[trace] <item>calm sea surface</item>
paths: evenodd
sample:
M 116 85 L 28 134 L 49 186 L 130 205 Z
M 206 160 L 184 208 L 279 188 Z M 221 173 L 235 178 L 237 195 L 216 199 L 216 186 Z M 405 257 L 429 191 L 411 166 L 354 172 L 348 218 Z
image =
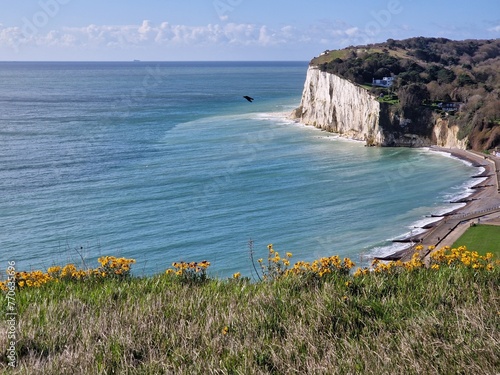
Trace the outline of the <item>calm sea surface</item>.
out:
M 365 148 L 362 143 L 338 139 L 333 135 L 288 121 L 284 116 L 299 104 L 307 67 L 307 62 L 129 63 L 0 63 L 0 268 L 5 270 L 8 261 L 15 260 L 19 269 L 36 269 L 69 262 L 82 263 L 82 256 L 92 267 L 101 254 L 136 258 L 135 274 L 151 274 L 163 271 L 174 261 L 211 261 L 210 275 L 224 277 L 238 271 L 250 276 L 248 241 L 252 238 L 257 257 L 266 257 L 266 245 L 272 242 L 277 251 L 294 253 L 293 260 L 310 260 L 333 254 L 350 257 L 357 263 L 362 256 L 394 250 L 390 239 L 409 233 L 428 220 L 425 216 L 455 208 L 449 201 L 464 194 L 475 169 L 459 161 L 424 150 L 397 148 Z M 250 95 L 256 100 L 249 104 L 242 95 Z

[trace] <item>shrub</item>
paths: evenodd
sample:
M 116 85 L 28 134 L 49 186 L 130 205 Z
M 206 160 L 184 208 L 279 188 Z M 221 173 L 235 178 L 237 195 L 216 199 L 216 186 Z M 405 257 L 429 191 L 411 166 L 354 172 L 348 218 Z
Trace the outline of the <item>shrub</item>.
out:
M 135 263 L 135 259 L 119 258 L 111 256 L 107 256 L 97 259 L 101 266 L 94 269 L 79 269 L 73 264 L 68 264 L 64 266 L 53 266 L 48 268 L 46 272 L 40 270 L 16 272 L 15 277 L 16 287 L 21 289 L 28 287 L 33 287 L 37 288 L 52 282 L 75 281 L 84 281 L 93 279 L 114 278 L 121 279 L 130 277 L 131 264 Z M 0 290 L 6 290 L 6 281 L 0 281 Z
M 206 272 L 211 263 L 205 260 L 200 262 L 176 262 L 172 263 L 172 269 L 169 269 L 164 272 L 168 275 L 173 275 L 177 277 L 182 281 L 188 283 L 200 283 L 205 282 L 208 278 Z

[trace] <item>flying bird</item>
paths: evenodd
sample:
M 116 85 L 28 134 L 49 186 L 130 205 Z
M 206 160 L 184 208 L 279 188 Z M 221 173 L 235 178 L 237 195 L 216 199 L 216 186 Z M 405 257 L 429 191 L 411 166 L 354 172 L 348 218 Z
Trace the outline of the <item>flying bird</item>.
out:
M 243 96 L 243 99 L 244 97 L 247 101 L 252 102 L 254 99 L 251 97 L 247 96 Z

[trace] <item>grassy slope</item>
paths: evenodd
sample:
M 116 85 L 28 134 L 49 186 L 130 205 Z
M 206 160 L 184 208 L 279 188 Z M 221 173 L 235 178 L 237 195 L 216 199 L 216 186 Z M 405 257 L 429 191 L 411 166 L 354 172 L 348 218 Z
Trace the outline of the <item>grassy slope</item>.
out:
M 348 58 L 350 51 L 361 51 L 365 53 L 383 53 L 385 49 L 379 48 L 371 48 L 361 47 L 359 48 L 353 47 L 343 49 L 339 50 L 332 50 L 311 60 L 311 65 L 318 65 L 329 62 L 337 58 L 344 59 Z M 387 51 L 387 53 L 391 56 L 401 59 L 408 59 L 417 62 L 417 60 L 408 54 L 406 50 L 399 48 L 395 48 Z M 422 63 L 421 61 L 418 62 Z
M 452 247 L 455 248 L 461 246 L 465 246 L 472 250 L 479 251 L 480 248 L 482 253 L 490 252 L 494 253 L 496 258 L 500 259 L 500 226 L 488 225 L 477 225 L 470 228 L 456 241 Z
M 492 271 L 443 268 L 437 271 L 422 269 L 390 275 L 373 273 L 358 277 L 336 275 L 325 282 L 315 283 L 286 279 L 271 283 L 251 283 L 235 280 L 211 280 L 195 285 L 183 283 L 171 275 L 90 282 L 51 283 L 41 287 L 17 291 L 20 366 L 12 373 L 77 374 L 315 374 L 441 374 L 445 373 L 494 374 L 500 369 L 499 348 L 500 337 L 499 266 Z M 7 359 L 0 353 L 0 371 L 6 368 Z M 0 348 L 6 348 L 7 338 L 0 334 Z M 0 328 L 3 332 L 6 328 L 6 320 L 2 316 Z M 0 293 L 0 303 L 5 306 L 5 298 Z

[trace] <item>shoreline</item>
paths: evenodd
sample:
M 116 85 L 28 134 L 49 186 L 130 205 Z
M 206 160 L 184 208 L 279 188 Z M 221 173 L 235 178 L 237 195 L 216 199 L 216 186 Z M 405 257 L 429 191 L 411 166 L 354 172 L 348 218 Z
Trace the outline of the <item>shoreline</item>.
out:
M 473 191 L 466 196 L 447 203 L 454 204 L 464 203 L 463 207 L 452 208 L 441 214 L 430 214 L 429 218 L 435 218 L 436 220 L 414 229 L 421 229 L 419 233 L 392 240 L 393 243 L 409 243 L 402 249 L 390 252 L 385 255 L 376 256 L 372 255 L 370 258 L 386 261 L 397 260 L 410 261 L 417 245 L 422 245 L 426 251 L 423 258 L 427 257 L 431 252 L 428 246 L 434 246 L 436 250 L 445 246 L 451 246 L 465 231 L 473 223 L 479 222 L 487 224 L 500 225 L 500 158 L 472 151 L 455 148 L 449 148 L 433 145 L 422 148 L 436 153 L 447 154 L 441 156 L 455 158 L 471 164 L 474 167 L 483 167 L 483 171 L 469 177 L 471 184 L 468 188 Z M 337 135 L 334 139 L 356 142 L 363 142 L 365 141 L 335 133 L 331 133 Z M 288 117 L 287 119 L 304 126 L 311 126 L 302 123 L 296 119 Z
M 479 181 L 469 188 L 473 190 L 471 194 L 455 203 L 466 203 L 463 207 L 457 208 L 441 215 L 433 215 L 441 218 L 430 225 L 422 227 L 426 231 L 399 241 L 412 243 L 408 247 L 385 256 L 377 256 L 373 258 L 387 261 L 396 260 L 406 261 L 411 259 L 417 245 L 421 245 L 426 249 L 430 246 L 434 246 L 436 250 L 445 246 L 451 246 L 465 231 L 470 225 L 477 222 L 498 224 L 500 220 L 500 158 L 481 154 L 471 151 L 459 149 L 431 146 L 429 150 L 448 154 L 452 157 L 471 163 L 474 167 L 483 167 L 484 171 L 470 178 L 484 177 L 485 181 Z M 426 250 L 424 259 L 430 254 L 432 250 Z

